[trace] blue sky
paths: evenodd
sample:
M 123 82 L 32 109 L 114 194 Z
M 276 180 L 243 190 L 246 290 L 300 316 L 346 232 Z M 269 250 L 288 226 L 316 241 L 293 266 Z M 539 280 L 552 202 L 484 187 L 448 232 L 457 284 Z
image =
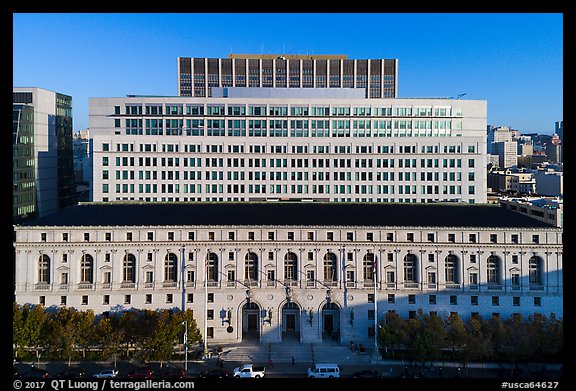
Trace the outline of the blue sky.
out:
M 398 97 L 448 97 L 466 93 L 465 99 L 479 99 L 488 101 L 488 124 L 511 127 L 522 132 L 553 133 L 554 122 L 563 119 L 563 15 L 559 13 L 390 13 L 295 13 L 174 14 L 76 13 L 18 13 L 13 15 L 13 86 L 39 87 L 71 95 L 73 99 L 74 132 L 88 127 L 88 97 L 122 97 L 128 94 L 177 95 L 177 57 L 225 57 L 230 53 L 347 54 L 349 59 L 395 58 L 399 60 Z

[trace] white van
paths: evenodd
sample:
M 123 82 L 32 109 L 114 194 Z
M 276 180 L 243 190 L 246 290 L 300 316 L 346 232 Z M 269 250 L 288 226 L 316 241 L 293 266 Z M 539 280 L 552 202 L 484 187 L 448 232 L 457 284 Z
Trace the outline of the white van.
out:
M 312 368 L 308 368 L 308 378 L 340 378 L 340 370 L 337 364 L 328 364 L 324 363 L 322 364 L 315 364 Z

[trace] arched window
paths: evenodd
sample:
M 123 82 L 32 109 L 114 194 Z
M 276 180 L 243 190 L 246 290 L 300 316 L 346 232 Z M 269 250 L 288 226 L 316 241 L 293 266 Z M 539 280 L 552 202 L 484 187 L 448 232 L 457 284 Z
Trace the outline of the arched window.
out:
M 366 253 L 363 259 L 363 276 L 364 280 L 370 280 L 370 281 L 374 280 L 374 254 L 372 253 Z
M 258 281 L 258 258 L 256 254 L 252 252 L 247 252 L 245 259 L 245 279 L 251 281 Z
M 136 259 L 134 255 L 129 253 L 128 253 L 124 256 L 123 265 L 123 282 L 128 282 L 135 283 L 136 277 L 135 269 Z
M 534 256 L 529 259 L 529 283 L 533 285 L 542 285 L 542 267 L 543 261 L 541 257 L 538 256 Z
M 169 281 L 176 282 L 177 280 L 177 258 L 176 254 L 172 253 L 168 253 L 165 258 L 164 267 L 164 279 L 165 281 Z
M 287 252 L 284 258 L 284 278 L 287 280 L 292 280 L 296 281 L 297 279 L 297 255 L 292 252 Z
M 333 253 L 329 252 L 325 254 L 323 263 L 324 267 L 324 280 L 330 282 L 337 281 L 337 256 Z
M 93 282 L 93 258 L 91 255 L 87 254 L 83 254 L 82 258 L 81 259 L 81 273 L 80 282 L 83 283 L 88 283 L 92 284 Z
M 459 283 L 458 262 L 458 256 L 451 254 L 445 258 L 445 279 L 446 283 L 450 283 L 455 284 Z
M 214 282 L 218 281 L 218 257 L 216 253 L 210 252 L 208 255 L 208 259 L 207 263 L 208 265 L 207 276 L 207 280 L 210 281 Z
M 51 283 L 50 282 L 50 259 L 48 255 L 44 254 L 42 254 L 39 259 L 38 264 L 38 283 L 47 284 Z
M 407 254 L 404 258 L 404 282 L 417 282 L 417 257 L 413 254 Z
M 500 258 L 494 255 L 490 255 L 487 260 L 487 283 L 496 284 L 500 284 Z

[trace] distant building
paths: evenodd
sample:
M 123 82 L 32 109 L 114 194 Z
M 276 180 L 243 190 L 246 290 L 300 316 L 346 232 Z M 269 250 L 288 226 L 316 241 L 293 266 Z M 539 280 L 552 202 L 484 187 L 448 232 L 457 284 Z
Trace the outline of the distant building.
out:
M 563 161 L 562 152 L 562 144 L 556 144 L 551 142 L 546 144 L 545 151 L 547 159 L 551 162 L 554 163 L 562 162 Z
M 92 181 L 91 147 L 92 143 L 89 130 L 85 130 L 83 131 L 75 132 L 73 136 L 74 154 L 74 162 L 75 178 L 77 187 L 76 188 L 78 200 L 84 202 L 90 200 L 89 195 L 89 185 Z
M 72 100 L 70 96 L 36 87 L 13 87 L 13 149 L 14 159 L 14 166 L 13 170 L 15 194 L 13 202 L 13 217 L 15 221 L 37 216 L 41 217 L 54 212 L 59 209 L 76 203 L 73 163 L 72 132 Z M 32 195 L 32 188 L 34 188 L 34 201 Z
M 492 143 L 492 147 L 493 155 L 498 155 L 499 159 L 499 168 L 508 168 L 513 167 L 518 165 L 517 154 L 517 141 L 498 141 Z
M 536 187 L 536 194 L 540 195 L 551 196 L 563 196 L 563 172 L 554 171 L 550 170 L 539 170 L 535 173 Z
M 533 173 L 524 171 L 506 169 L 508 170 L 503 170 L 493 171 L 488 174 L 487 182 L 489 187 L 496 191 L 517 194 L 534 194 L 536 190 L 536 183 Z
M 515 198 L 509 198 L 505 197 L 500 199 L 500 204 L 508 209 L 518 212 L 535 219 L 557 227 L 563 228 L 563 203 L 562 199 L 558 198 L 531 197 Z
M 561 121 L 555 122 L 555 132 L 559 137 L 562 142 L 563 142 L 563 120 Z
M 487 154 L 499 154 L 495 150 L 494 143 L 501 142 L 509 142 L 513 141 L 513 135 L 511 130 L 507 127 L 497 127 L 490 125 L 487 128 Z

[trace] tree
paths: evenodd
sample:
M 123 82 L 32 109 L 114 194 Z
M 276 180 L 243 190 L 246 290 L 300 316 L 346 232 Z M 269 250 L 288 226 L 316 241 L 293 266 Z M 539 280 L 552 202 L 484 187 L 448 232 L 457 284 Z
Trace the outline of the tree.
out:
M 468 333 L 464 323 L 458 314 L 454 313 L 447 317 L 446 322 L 446 341 L 450 348 L 452 358 L 460 360 L 462 363 L 466 363 L 468 358 L 464 351 L 465 345 L 467 341 Z
M 489 356 L 489 340 L 484 330 L 487 328 L 486 322 L 479 316 L 471 316 L 466 323 L 466 340 L 464 346 L 463 352 L 466 362 L 474 360 L 483 361 Z
M 391 356 L 394 357 L 396 348 L 402 346 L 407 337 L 406 322 L 395 312 L 387 312 L 378 331 L 378 341 L 380 345 L 385 347 L 386 351 L 391 350 Z
M 43 306 L 37 305 L 26 304 L 18 311 L 14 310 L 17 317 L 16 322 L 17 332 L 18 349 L 21 353 L 26 348 L 35 348 L 37 357 L 38 357 L 40 351 L 46 344 L 43 331 L 49 318 L 48 314 L 45 310 Z
M 117 358 L 121 351 L 125 336 L 124 330 L 120 325 L 120 316 L 113 316 L 112 317 L 106 316 L 101 317 L 95 328 L 95 337 L 97 342 L 102 348 L 102 354 L 104 358 L 113 357 L 114 361 L 114 367 L 117 367 Z

